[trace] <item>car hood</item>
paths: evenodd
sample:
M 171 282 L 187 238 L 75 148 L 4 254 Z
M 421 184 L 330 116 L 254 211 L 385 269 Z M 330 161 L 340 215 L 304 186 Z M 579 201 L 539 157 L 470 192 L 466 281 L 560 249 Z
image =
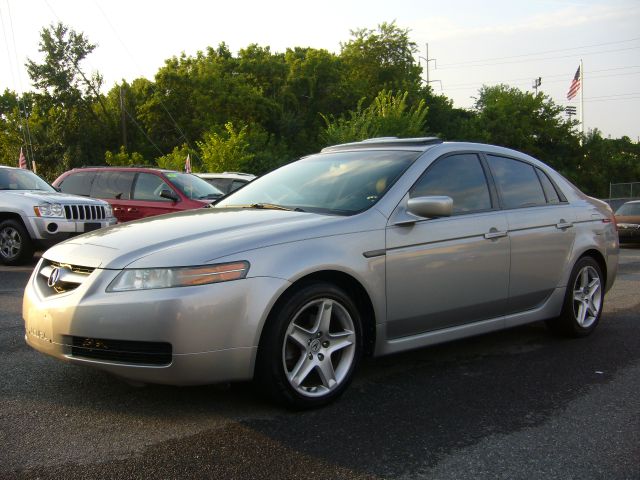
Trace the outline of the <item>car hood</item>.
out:
M 308 239 L 361 231 L 371 223 L 363 220 L 362 215 L 350 217 L 332 216 L 290 211 L 253 209 L 211 209 L 194 210 L 146 218 L 142 220 L 115 225 L 88 233 L 59 244 L 48 250 L 44 256 L 53 261 L 106 269 L 165 267 L 197 265 L 211 263 L 220 258 L 263 247 Z M 380 222 L 384 226 L 384 218 L 377 212 Z
M 86 197 L 58 192 L 50 192 L 35 190 L 5 190 L 2 195 L 12 195 L 18 198 L 23 198 L 43 202 L 52 203 L 75 204 L 103 204 L 103 201 Z

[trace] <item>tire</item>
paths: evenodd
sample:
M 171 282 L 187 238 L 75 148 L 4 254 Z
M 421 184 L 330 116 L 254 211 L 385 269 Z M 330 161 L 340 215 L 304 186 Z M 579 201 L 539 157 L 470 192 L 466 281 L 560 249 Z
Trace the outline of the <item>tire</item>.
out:
M 362 331 L 360 315 L 352 299 L 341 289 L 329 283 L 317 282 L 303 286 L 277 304 L 266 324 L 258 350 L 255 379 L 258 387 L 274 401 L 288 408 L 299 409 L 316 408 L 327 404 L 339 397 L 347 388 L 359 363 L 362 352 Z
M 10 219 L 0 223 L 0 262 L 6 265 L 16 265 L 24 263 L 30 260 L 33 256 L 34 250 L 32 242 L 30 237 L 23 225 L 18 221 Z
M 599 265 L 592 257 L 583 257 L 575 264 L 568 283 L 561 315 L 557 318 L 547 321 L 547 325 L 555 333 L 571 337 L 583 337 L 591 334 L 599 322 L 604 302 L 604 288 L 603 275 Z

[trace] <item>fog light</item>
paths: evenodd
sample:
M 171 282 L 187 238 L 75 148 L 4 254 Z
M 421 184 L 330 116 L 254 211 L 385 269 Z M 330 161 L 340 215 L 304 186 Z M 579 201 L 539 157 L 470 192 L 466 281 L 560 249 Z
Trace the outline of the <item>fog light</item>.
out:
M 49 233 L 55 233 L 58 229 L 58 225 L 54 222 L 50 223 L 49 223 L 46 228 Z

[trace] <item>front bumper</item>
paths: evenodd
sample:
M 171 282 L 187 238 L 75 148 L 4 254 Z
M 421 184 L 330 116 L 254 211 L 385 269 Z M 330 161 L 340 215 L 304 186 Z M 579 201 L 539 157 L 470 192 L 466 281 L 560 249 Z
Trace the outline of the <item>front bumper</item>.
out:
M 628 242 L 629 243 L 636 242 L 640 242 L 640 225 L 634 224 L 626 224 L 622 223 L 618 225 L 618 233 L 619 241 L 622 243 Z
M 117 220 L 115 217 L 99 220 L 90 220 L 84 221 L 61 218 L 35 217 L 29 217 L 28 222 L 34 239 L 42 241 L 44 244 L 57 242 L 78 234 L 84 233 L 115 224 Z
M 114 293 L 106 293 L 105 289 L 119 271 L 95 269 L 78 288 L 69 292 L 51 295 L 42 276 L 37 275 L 42 261 L 36 268 L 26 288 L 23 303 L 23 316 L 25 323 L 25 340 L 34 349 L 62 360 L 95 367 L 135 381 L 177 385 L 191 385 L 250 379 L 253 375 L 256 352 L 263 323 L 274 301 L 289 284 L 284 280 L 261 277 L 200 286 Z M 170 345 L 167 361 L 144 361 L 118 344 Z M 83 350 L 79 345 L 92 347 Z

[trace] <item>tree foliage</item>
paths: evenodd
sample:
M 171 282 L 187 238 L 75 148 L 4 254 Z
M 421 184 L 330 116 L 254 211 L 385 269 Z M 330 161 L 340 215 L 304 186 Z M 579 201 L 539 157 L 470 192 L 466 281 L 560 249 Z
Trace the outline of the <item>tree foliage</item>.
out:
M 351 111 L 345 116 L 338 118 L 323 116 L 326 126 L 323 136 L 327 144 L 346 143 L 376 137 L 392 136 L 405 137 L 414 137 L 419 136 L 423 133 L 428 110 L 423 99 L 409 108 L 407 101 L 408 92 L 394 94 L 390 91 L 382 90 L 368 107 L 363 108 L 364 98 L 359 102 L 355 111 Z

